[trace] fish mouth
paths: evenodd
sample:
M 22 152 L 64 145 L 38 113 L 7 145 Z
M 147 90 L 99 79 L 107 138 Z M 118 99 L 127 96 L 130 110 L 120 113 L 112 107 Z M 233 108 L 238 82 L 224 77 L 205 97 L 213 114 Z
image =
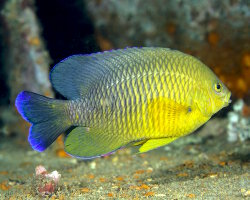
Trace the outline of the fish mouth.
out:
M 226 96 L 224 100 L 224 101 L 227 107 L 232 101 L 230 98 L 231 96 L 231 92 L 229 92 Z

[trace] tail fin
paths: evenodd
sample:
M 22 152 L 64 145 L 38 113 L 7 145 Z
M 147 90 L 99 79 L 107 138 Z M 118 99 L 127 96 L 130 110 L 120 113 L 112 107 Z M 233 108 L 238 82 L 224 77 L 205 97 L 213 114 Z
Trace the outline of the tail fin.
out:
M 68 129 L 71 125 L 69 118 L 66 117 L 65 108 L 66 105 L 64 100 L 57 100 L 49 98 L 30 92 L 23 91 L 17 96 L 15 104 L 17 109 L 24 119 L 32 124 L 30 128 L 28 140 L 33 149 L 39 151 L 43 151 L 55 141 L 58 136 Z

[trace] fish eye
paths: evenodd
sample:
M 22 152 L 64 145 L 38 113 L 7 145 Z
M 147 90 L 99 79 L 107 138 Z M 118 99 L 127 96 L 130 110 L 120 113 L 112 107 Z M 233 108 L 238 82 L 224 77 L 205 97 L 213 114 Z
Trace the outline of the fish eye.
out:
M 214 90 L 218 93 L 220 93 L 221 92 L 223 88 L 221 84 L 218 82 L 214 84 Z

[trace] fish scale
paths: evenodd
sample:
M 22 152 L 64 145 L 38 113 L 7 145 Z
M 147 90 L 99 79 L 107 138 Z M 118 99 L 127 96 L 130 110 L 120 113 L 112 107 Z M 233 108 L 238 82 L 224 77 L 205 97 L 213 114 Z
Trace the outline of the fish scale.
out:
M 153 74 L 152 76 L 147 76 L 149 77 L 148 82 L 148 88 L 147 88 L 149 95 L 150 99 L 155 98 L 158 96 L 158 91 L 154 89 L 156 89 L 157 82 L 156 84 L 155 81 Z M 167 90 L 171 91 L 171 89 L 169 89 L 173 86 L 175 86 L 170 96 L 171 98 L 177 100 L 178 102 L 178 96 L 180 100 L 180 92 L 177 91 L 179 91 L 178 88 L 178 82 L 176 82 L 176 77 L 174 76 L 169 76 L 170 80 L 169 81 L 170 83 L 170 88 L 167 88 Z M 133 82 L 132 80 L 132 85 L 133 91 L 135 90 L 137 94 L 140 93 L 138 83 L 135 78 Z M 133 113 L 134 112 L 136 116 L 139 116 L 143 114 L 137 111 L 141 109 L 138 107 L 134 107 Z M 132 98 L 132 104 L 136 105 L 138 102 L 135 94 L 130 97 L 127 98 Z M 176 61 L 175 63 L 176 58 L 175 58 L 170 61 L 173 61 L 168 64 L 168 65 L 170 68 L 169 72 L 174 64 L 175 65 L 176 65 Z M 122 115 L 122 112 L 116 114 L 117 116 L 113 118 L 121 119 Z M 156 65 L 157 67 L 155 68 L 159 70 L 162 62 L 158 62 Z M 133 70 L 132 68 L 130 73 L 137 73 L 136 69 L 134 68 Z M 137 125 L 138 122 L 135 119 L 133 124 Z M 116 121 L 118 122 L 113 122 L 119 124 L 121 123 L 121 120 Z M 111 93 L 115 93 L 116 92 L 115 88 L 113 88 L 115 90 L 111 91 Z M 138 71 L 141 71 L 139 70 L 143 68 L 142 67 L 138 67 Z M 122 89 L 118 91 L 121 93 L 123 93 Z M 145 88 L 141 87 L 141 90 L 145 90 Z M 118 68 L 118 72 L 119 70 L 121 68 Z M 126 69 L 126 67 L 122 68 L 125 69 Z M 127 75 L 130 76 L 131 76 L 131 74 Z M 177 83 L 177 84 L 173 84 L 176 83 Z M 123 112 L 126 113 L 128 112 Z M 137 127 L 132 127 L 135 128 Z
M 148 85 L 152 88 L 149 89 L 151 92 L 153 88 L 152 87 L 153 83 L 151 82 L 154 81 L 153 76 L 152 76 L 150 80 L 152 81 L 148 83 L 152 83 Z M 136 84 L 138 83 L 135 81 L 133 81 L 133 85 L 134 83 L 133 88 L 137 89 L 138 87 Z M 132 100 L 132 104 L 138 103 L 139 102 L 133 101 Z M 134 98 L 132 96 L 133 100 L 137 98 L 136 97 L 135 95 Z M 121 115 L 118 116 L 121 118 Z M 119 120 L 118 125 L 120 122 Z M 123 92 L 122 90 L 121 93 Z M 144 89 L 143 87 L 142 89 Z M 113 92 L 115 92 L 114 90 Z M 137 111 L 136 113 L 138 113 Z

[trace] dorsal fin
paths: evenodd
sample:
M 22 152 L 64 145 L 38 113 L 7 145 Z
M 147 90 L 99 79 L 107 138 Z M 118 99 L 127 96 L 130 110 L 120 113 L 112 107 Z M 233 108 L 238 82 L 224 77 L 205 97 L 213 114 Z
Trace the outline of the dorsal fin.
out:
M 90 85 L 100 76 L 105 72 L 103 67 L 103 71 L 97 62 L 96 64 L 94 57 L 85 55 L 74 55 L 65 59 L 56 65 L 52 70 L 50 74 L 51 81 L 54 88 L 60 93 L 64 96 L 69 99 L 75 99 L 85 95 Z
M 160 48 L 126 48 L 128 49 L 113 50 L 100 53 L 95 53 L 87 55 L 74 55 L 67 58 L 62 61 L 55 66 L 52 70 L 50 76 L 52 84 L 56 90 L 64 96 L 69 99 L 75 99 L 84 96 L 88 90 L 90 86 L 109 71 L 117 67 L 121 67 L 125 64 L 129 62 L 128 57 L 136 60 L 141 57 L 148 57 L 141 52 L 153 54 L 158 49 L 164 50 Z

